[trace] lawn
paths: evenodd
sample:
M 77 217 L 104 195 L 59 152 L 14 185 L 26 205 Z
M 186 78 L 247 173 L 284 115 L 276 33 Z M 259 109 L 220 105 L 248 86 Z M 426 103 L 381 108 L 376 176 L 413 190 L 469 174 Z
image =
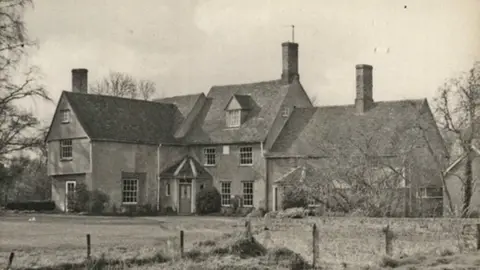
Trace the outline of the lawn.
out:
M 0 266 L 5 265 L 11 251 L 15 251 L 14 268 L 46 266 L 69 262 L 82 262 L 87 255 L 86 234 L 91 234 L 91 243 L 92 255 L 97 256 L 104 254 L 108 258 L 114 259 L 137 258 L 147 258 L 159 252 L 163 252 L 168 255 L 178 248 L 178 239 L 180 230 L 184 230 L 185 242 L 185 249 L 191 247 L 194 242 L 217 237 L 229 232 L 242 221 L 235 219 L 188 217 L 168 217 L 142 218 L 66 216 L 42 215 L 22 215 L 18 216 L 1 216 L 0 227 Z M 28 221 L 32 216 L 36 216 L 34 222 Z
M 178 252 L 179 230 L 185 230 L 185 250 L 191 250 L 196 242 L 211 239 L 226 239 L 225 234 L 244 231 L 245 218 L 203 217 L 167 217 L 135 218 L 35 215 L 36 222 L 28 222 L 31 215 L 1 217 L 0 225 L 0 268 L 4 265 L 11 251 L 15 251 L 14 268 L 55 265 L 63 262 L 80 262 L 86 258 L 86 234 L 91 234 L 92 256 L 99 256 L 103 254 L 110 259 L 148 258 L 160 252 L 170 257 Z M 442 219 L 384 219 L 340 218 L 308 218 L 297 220 L 288 220 L 272 219 L 269 231 L 263 231 L 264 219 L 252 219 L 253 230 L 256 240 L 269 249 L 273 248 L 286 247 L 299 254 L 310 263 L 312 259 L 312 223 L 317 224 L 319 233 L 319 256 L 316 261 L 330 269 L 341 269 L 345 264 L 351 269 L 360 269 L 364 266 L 378 264 L 385 253 L 385 237 L 381 229 L 389 223 L 396 236 L 393 245 L 394 257 L 430 252 L 441 254 L 447 250 L 456 253 L 463 249 L 476 249 L 475 230 L 470 230 L 465 238 L 461 234 L 462 223 L 475 224 L 480 222 L 472 219 L 463 221 Z M 174 267 L 171 262 L 165 265 L 141 266 L 146 269 L 184 269 Z M 239 263 L 237 258 L 227 257 Z

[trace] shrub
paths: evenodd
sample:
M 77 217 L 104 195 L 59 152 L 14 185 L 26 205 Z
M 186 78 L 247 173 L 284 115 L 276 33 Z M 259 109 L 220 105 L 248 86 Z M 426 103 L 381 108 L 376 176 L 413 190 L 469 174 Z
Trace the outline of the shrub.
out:
M 285 190 L 283 201 L 283 209 L 294 208 L 300 207 L 305 208 L 308 206 L 307 192 L 301 189 L 291 188 L 289 188 Z
M 105 209 L 105 205 L 109 202 L 109 196 L 105 193 L 99 190 L 89 191 L 87 187 L 84 183 L 78 183 L 76 186 L 74 197 L 70 198 L 73 203 L 69 207 L 71 211 L 76 212 L 87 212 L 91 213 L 98 214 L 102 213 Z
M 52 201 L 23 201 L 21 202 L 10 202 L 6 204 L 6 209 L 10 210 L 29 211 L 51 211 L 55 210 L 56 207 L 54 202 Z
M 291 208 L 287 209 L 278 213 L 277 217 L 280 218 L 302 218 L 306 216 L 307 216 L 307 211 L 303 208 Z
M 102 213 L 105 209 L 106 204 L 109 202 L 109 196 L 105 193 L 101 191 L 97 190 L 93 190 L 90 195 L 91 207 L 90 211 L 93 213 L 98 214 Z
M 243 200 L 241 196 L 237 195 L 236 195 L 232 198 L 231 199 L 231 203 L 232 207 L 234 210 L 234 212 L 237 212 L 238 209 L 242 207 L 243 207 Z
M 199 214 L 206 214 L 219 212 L 221 209 L 221 196 L 217 189 L 214 187 L 208 187 L 198 192 L 196 199 L 196 209 Z

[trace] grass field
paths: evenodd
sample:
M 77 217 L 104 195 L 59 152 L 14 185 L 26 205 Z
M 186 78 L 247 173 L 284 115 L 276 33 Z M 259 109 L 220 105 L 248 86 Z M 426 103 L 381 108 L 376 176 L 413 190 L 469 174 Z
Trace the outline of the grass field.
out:
M 36 222 L 28 222 L 31 215 L 1 216 L 0 227 L 0 268 L 5 265 L 10 252 L 15 250 L 14 268 L 29 268 L 41 266 L 52 266 L 60 263 L 84 261 L 86 254 L 86 233 L 91 234 L 92 255 L 97 256 L 103 254 L 110 259 L 138 259 L 151 257 L 160 252 L 168 256 L 174 255 L 178 250 L 178 237 L 180 229 L 185 231 L 185 250 L 190 250 L 196 242 L 211 239 L 225 238 L 224 234 L 242 231 L 245 219 L 216 217 L 169 217 L 133 218 L 35 215 Z M 389 223 L 396 236 L 393 245 L 394 256 L 411 255 L 430 251 L 439 254 L 447 250 L 457 253 L 462 249 L 474 249 L 476 241 L 472 231 L 467 237 L 461 237 L 462 224 L 455 220 L 425 220 L 338 218 L 310 218 L 299 220 L 272 220 L 269 231 L 262 231 L 263 219 L 252 220 L 253 230 L 258 241 L 268 248 L 286 247 L 300 254 L 308 261 L 312 262 L 312 238 L 311 227 L 313 223 L 317 224 L 320 237 L 320 249 L 318 261 L 332 269 L 341 269 L 345 264 L 351 269 L 359 269 L 366 265 L 372 265 L 380 261 L 385 251 L 385 238 L 381 229 Z M 142 266 L 142 269 L 173 269 L 172 264 L 161 266 Z M 476 220 L 465 220 L 470 224 L 480 223 Z

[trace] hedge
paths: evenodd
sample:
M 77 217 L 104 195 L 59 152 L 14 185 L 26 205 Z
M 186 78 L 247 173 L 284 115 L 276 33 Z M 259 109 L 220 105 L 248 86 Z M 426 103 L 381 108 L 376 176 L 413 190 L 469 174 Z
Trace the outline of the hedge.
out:
M 55 210 L 56 207 L 54 202 L 52 201 L 21 201 L 17 202 L 10 202 L 6 204 L 6 209 L 11 210 L 15 210 L 26 211 L 24 210 L 33 211 L 51 211 Z

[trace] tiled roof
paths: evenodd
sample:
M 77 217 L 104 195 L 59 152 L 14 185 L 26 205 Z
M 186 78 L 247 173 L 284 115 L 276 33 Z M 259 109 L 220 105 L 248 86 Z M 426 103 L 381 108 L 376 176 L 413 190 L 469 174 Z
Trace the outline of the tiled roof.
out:
M 187 155 L 180 161 L 164 170 L 160 175 L 160 177 L 165 178 L 206 178 L 211 179 L 212 177 L 200 164 L 197 160 L 192 157 Z
M 88 94 L 64 91 L 63 93 L 70 104 L 81 124 L 89 136 L 93 140 L 102 140 L 137 143 L 151 144 L 166 143 L 176 143 L 173 133 L 173 120 L 175 115 L 179 114 L 178 109 L 173 105 L 148 101 L 138 100 L 109 96 Z
M 362 114 L 357 114 L 354 105 L 307 108 L 296 108 L 279 135 L 272 148 L 270 155 L 280 154 L 332 156 L 338 153 L 352 153 L 356 151 L 372 151 L 377 155 L 395 155 L 399 145 L 407 143 L 400 134 L 419 116 L 419 111 L 427 100 L 411 100 L 376 102 L 371 109 Z
M 178 113 L 175 117 L 175 130 L 180 126 L 187 117 L 192 110 L 199 98 L 205 94 L 201 93 L 200 94 L 196 94 L 180 96 L 176 96 L 158 99 L 152 100 L 155 102 L 171 104 L 175 105 L 178 109 Z
M 283 83 L 279 80 L 261 82 L 246 84 L 219 86 L 213 86 L 207 96 L 206 104 L 200 113 L 191 131 L 186 137 L 186 143 L 202 144 L 225 143 L 250 142 L 257 142 L 264 141 L 270 129 L 284 99 L 288 91 L 290 85 Z M 248 96 L 253 103 L 245 120 L 239 128 L 226 128 L 226 113 L 225 109 L 229 101 L 234 95 L 241 96 Z

